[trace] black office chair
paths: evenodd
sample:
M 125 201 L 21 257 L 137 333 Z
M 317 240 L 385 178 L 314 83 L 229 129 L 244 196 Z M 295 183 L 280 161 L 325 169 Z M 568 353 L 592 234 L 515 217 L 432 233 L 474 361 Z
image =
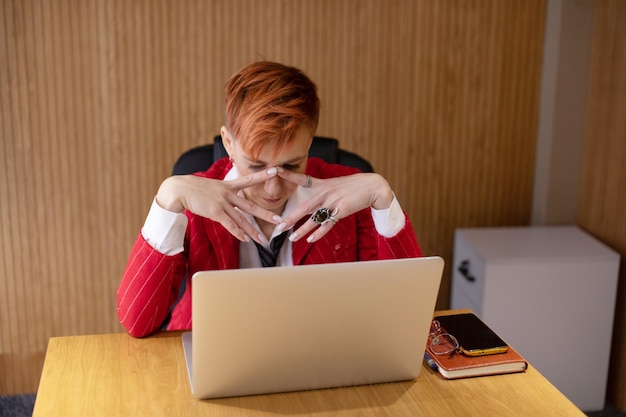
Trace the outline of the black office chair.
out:
M 204 171 L 210 167 L 214 162 L 228 155 L 223 145 L 221 135 L 214 136 L 214 143 L 195 147 L 187 151 L 180 156 L 174 165 L 172 175 L 185 175 L 200 171 Z M 309 157 L 318 157 L 329 163 L 333 163 L 357 168 L 364 172 L 374 172 L 372 165 L 365 159 L 354 153 L 339 148 L 339 144 L 338 139 L 315 136 L 313 140 L 309 153 Z

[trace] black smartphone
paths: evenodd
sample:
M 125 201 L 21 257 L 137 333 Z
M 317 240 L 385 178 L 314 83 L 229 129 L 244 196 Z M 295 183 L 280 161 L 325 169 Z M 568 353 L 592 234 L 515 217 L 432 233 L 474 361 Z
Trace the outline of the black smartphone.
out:
M 445 316 L 434 317 L 441 325 L 444 331 L 454 336 L 458 341 L 461 352 L 469 356 L 478 356 L 502 353 L 508 352 L 508 345 L 481 320 L 477 316 L 472 313 L 464 313 Z

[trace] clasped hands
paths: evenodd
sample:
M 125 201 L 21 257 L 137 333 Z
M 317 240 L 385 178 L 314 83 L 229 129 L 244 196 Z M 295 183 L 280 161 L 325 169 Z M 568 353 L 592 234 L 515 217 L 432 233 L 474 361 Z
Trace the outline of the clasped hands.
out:
M 393 193 L 388 183 L 381 175 L 373 173 L 360 173 L 326 179 L 311 178 L 307 193 L 311 196 L 285 218 L 265 209 L 241 196 L 239 192 L 254 185 L 262 183 L 276 177 L 302 187 L 307 186 L 307 175 L 295 172 L 279 167 L 272 167 L 267 169 L 229 181 L 211 179 L 192 175 L 168 177 L 161 185 L 156 198 L 159 205 L 165 209 L 175 212 L 182 212 L 185 208 L 195 214 L 218 222 L 239 240 L 247 242 L 250 238 L 260 243 L 266 241 L 265 236 L 256 229 L 241 212 L 243 212 L 278 226 L 280 230 L 287 230 L 303 217 L 308 216 L 308 220 L 290 235 L 290 241 L 296 241 L 315 229 L 306 239 L 310 243 L 320 240 L 333 226 L 335 222 L 316 223 L 309 217 L 318 209 L 324 207 L 334 211 L 334 220 L 338 221 L 358 211 L 368 207 L 379 209 L 389 208 L 393 199 Z

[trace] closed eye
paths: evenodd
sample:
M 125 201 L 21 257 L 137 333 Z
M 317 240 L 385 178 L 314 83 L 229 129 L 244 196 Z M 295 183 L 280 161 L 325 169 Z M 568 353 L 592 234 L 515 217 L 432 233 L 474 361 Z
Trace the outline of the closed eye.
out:
M 299 164 L 297 165 L 290 164 L 286 164 L 282 166 L 284 168 L 291 171 L 296 171 L 298 170 L 300 166 Z
M 267 167 L 264 165 L 250 165 L 248 166 L 249 170 L 257 172 L 260 171 L 264 170 Z

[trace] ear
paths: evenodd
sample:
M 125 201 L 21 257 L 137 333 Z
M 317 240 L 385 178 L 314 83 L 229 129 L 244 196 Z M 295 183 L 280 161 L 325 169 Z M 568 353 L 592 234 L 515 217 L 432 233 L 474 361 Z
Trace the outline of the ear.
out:
M 223 144 L 230 158 L 231 157 L 232 158 L 234 151 L 234 141 L 231 134 L 225 126 L 220 127 L 220 132 L 222 139 Z

